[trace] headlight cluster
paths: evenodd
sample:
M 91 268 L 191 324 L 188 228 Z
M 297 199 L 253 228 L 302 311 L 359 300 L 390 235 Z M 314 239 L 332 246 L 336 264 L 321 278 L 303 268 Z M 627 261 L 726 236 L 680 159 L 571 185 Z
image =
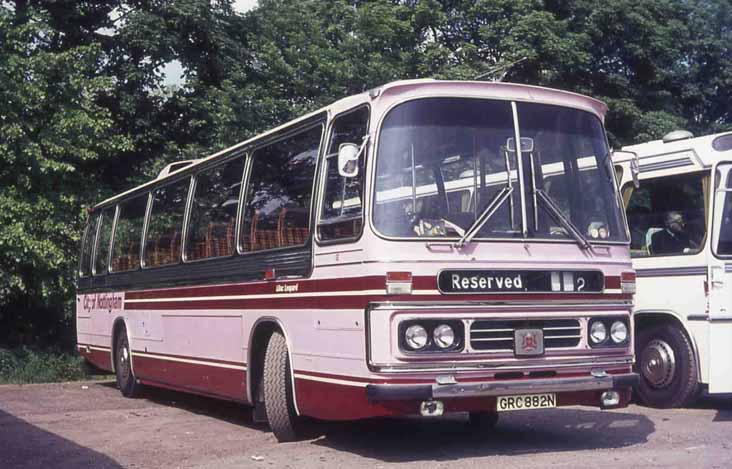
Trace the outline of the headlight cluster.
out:
M 590 346 L 594 347 L 615 346 L 627 345 L 629 338 L 628 318 L 599 318 L 590 320 L 588 330 L 588 339 Z
M 400 323 L 399 328 L 399 338 L 400 348 L 407 352 L 436 352 L 459 351 L 463 349 L 464 335 L 464 327 L 462 321 L 448 320 L 411 320 Z

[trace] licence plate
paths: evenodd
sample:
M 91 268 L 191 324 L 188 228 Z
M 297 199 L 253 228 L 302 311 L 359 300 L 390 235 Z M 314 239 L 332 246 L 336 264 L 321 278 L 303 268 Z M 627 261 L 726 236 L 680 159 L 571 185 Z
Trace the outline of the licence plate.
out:
M 556 396 L 553 392 L 546 394 L 519 395 L 511 396 L 499 396 L 497 399 L 497 411 L 507 411 L 533 409 L 552 408 L 556 407 Z

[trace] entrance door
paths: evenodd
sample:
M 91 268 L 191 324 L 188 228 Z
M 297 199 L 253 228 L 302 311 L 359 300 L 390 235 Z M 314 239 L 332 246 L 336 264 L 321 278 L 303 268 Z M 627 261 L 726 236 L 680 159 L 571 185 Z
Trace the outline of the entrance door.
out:
M 708 281 L 709 349 L 709 393 L 732 393 L 732 162 L 718 162 L 713 173 L 713 198 L 711 238 L 708 266 Z

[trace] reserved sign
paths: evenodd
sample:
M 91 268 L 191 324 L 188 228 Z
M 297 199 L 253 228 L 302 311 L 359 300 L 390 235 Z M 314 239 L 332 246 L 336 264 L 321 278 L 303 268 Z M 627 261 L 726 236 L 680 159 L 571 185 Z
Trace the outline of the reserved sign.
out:
M 438 289 L 444 293 L 482 293 L 505 292 L 599 292 L 603 291 L 604 281 L 603 274 L 598 271 L 551 271 L 507 270 L 486 270 L 462 269 L 460 270 L 443 270 L 438 276 Z

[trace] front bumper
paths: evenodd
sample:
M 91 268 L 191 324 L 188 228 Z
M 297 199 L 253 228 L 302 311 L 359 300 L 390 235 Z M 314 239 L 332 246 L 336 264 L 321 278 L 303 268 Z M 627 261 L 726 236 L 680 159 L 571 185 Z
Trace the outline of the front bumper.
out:
M 419 400 L 473 397 L 493 397 L 507 395 L 544 393 L 550 392 L 555 393 L 587 391 L 624 390 L 637 386 L 639 382 L 639 375 L 635 373 L 625 373 L 627 374 L 596 376 L 519 380 L 510 380 L 462 383 L 454 382 L 446 384 L 393 385 L 387 384 L 371 384 L 366 386 L 366 392 L 368 399 L 372 402 L 386 401 Z

